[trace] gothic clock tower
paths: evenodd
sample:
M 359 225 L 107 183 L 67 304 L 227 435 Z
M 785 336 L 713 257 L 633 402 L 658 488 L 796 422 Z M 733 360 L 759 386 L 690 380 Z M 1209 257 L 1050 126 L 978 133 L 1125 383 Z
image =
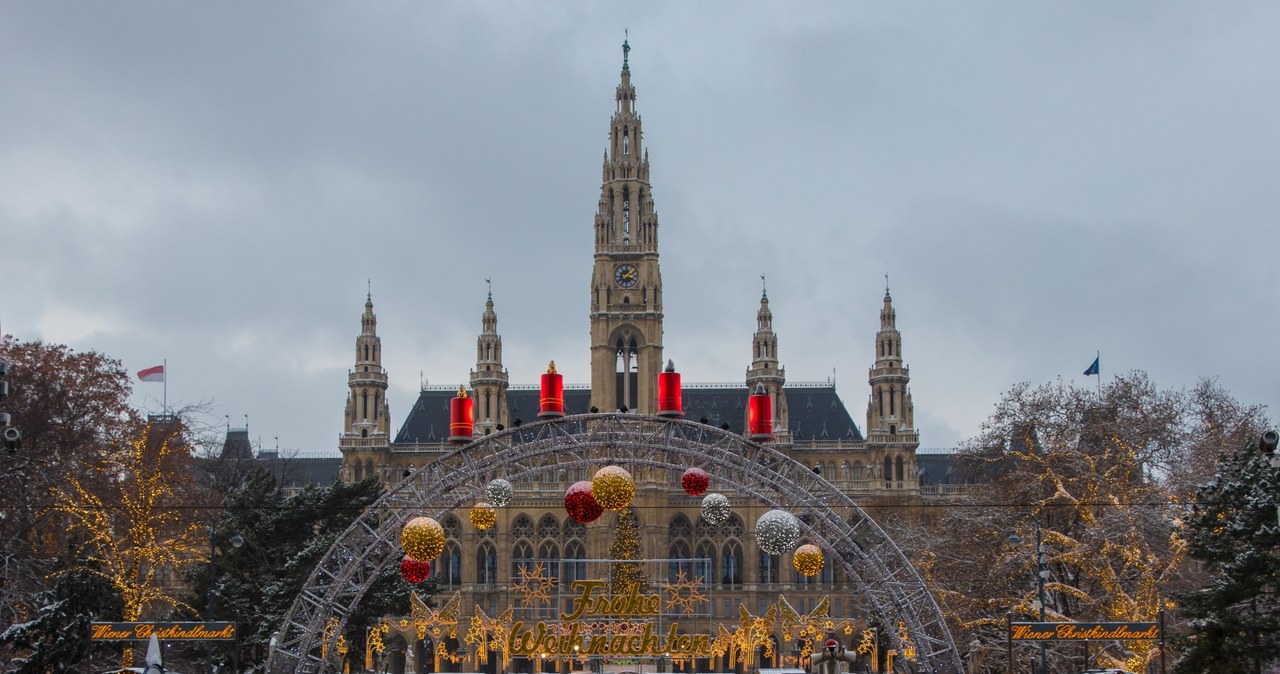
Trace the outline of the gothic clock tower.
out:
M 646 414 L 656 413 L 656 378 L 662 367 L 662 286 L 658 256 L 658 221 L 651 192 L 648 157 L 642 143 L 641 118 L 635 111 L 635 92 L 628 67 L 629 44 L 624 41 L 621 80 L 616 90 L 616 109 L 611 122 L 609 147 L 604 158 L 601 196 L 594 225 L 595 241 L 590 310 L 592 367 L 592 405 L 602 411 L 613 411 L 624 407 Z

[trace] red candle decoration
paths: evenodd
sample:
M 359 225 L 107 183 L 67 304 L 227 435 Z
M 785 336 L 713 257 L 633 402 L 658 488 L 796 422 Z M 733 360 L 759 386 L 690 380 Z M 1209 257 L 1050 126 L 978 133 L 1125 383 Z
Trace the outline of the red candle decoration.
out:
M 540 411 L 538 415 L 541 418 L 556 418 L 564 416 L 563 377 L 556 372 L 554 361 L 550 361 L 547 371 L 541 376 L 541 386 Z
M 692 496 L 699 496 L 706 492 L 709 485 L 709 474 L 704 470 L 697 467 L 691 467 L 684 472 L 681 479 L 681 484 L 686 493 Z
M 400 564 L 400 572 L 403 578 L 408 582 L 414 584 L 420 583 L 424 581 L 430 576 L 431 570 L 431 563 L 426 561 L 418 561 L 405 554 Z
M 588 524 L 599 518 L 605 510 L 598 504 L 592 493 L 592 482 L 584 480 L 576 482 L 567 490 L 564 500 L 565 510 L 571 518 L 582 524 Z
M 749 397 L 748 420 L 748 428 L 749 438 L 754 441 L 767 441 L 773 439 L 772 429 L 773 423 L 772 401 L 763 384 L 757 384 L 755 392 Z
M 450 402 L 450 436 L 447 441 L 454 443 L 467 443 L 473 439 L 474 427 L 474 400 L 468 397 L 464 386 L 460 385 L 457 395 Z
M 658 374 L 658 416 L 678 418 L 683 416 L 681 393 L 681 375 L 675 371 L 673 361 L 669 360 L 664 372 Z

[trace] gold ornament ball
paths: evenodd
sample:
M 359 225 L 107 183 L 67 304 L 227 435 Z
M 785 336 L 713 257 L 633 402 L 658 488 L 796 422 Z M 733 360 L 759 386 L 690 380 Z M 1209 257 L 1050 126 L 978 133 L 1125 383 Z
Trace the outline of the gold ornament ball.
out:
M 825 561 L 823 553 L 817 546 L 810 544 L 805 544 L 796 549 L 793 555 L 793 565 L 797 572 L 805 576 L 810 577 L 817 575 L 823 568 Z
M 443 551 L 445 544 L 445 534 L 442 526 L 435 519 L 420 516 L 413 518 L 406 523 L 401 533 L 401 545 L 408 556 L 417 561 L 430 561 L 436 558 Z
M 607 466 L 597 471 L 593 477 L 591 493 L 598 504 L 607 510 L 618 511 L 625 509 L 631 502 L 635 494 L 635 483 L 630 473 L 621 467 L 615 466 Z
M 496 522 L 496 511 L 492 505 L 486 502 L 482 501 L 476 503 L 469 513 L 469 519 L 474 528 L 482 531 L 490 529 Z

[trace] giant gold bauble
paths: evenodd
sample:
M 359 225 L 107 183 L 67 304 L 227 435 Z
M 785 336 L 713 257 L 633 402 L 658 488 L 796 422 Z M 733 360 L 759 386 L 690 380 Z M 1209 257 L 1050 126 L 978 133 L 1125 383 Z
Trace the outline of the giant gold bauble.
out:
M 797 572 L 805 576 L 810 577 L 814 576 L 822 571 L 825 561 L 823 553 L 817 546 L 810 544 L 805 544 L 796 549 L 793 555 L 793 565 Z
M 630 473 L 619 466 L 607 466 L 597 471 L 592 480 L 591 493 L 595 500 L 602 508 L 612 511 L 619 511 L 625 509 L 631 502 L 635 494 L 635 483 Z
M 487 530 L 494 526 L 496 522 L 496 512 L 493 506 L 487 502 L 481 501 L 475 504 L 468 514 L 469 520 L 474 528 L 481 531 Z
M 421 516 L 410 519 L 405 525 L 401 534 L 401 544 L 407 555 L 416 561 L 430 561 L 438 556 L 443 551 L 445 544 L 445 534 L 442 526 L 435 519 Z

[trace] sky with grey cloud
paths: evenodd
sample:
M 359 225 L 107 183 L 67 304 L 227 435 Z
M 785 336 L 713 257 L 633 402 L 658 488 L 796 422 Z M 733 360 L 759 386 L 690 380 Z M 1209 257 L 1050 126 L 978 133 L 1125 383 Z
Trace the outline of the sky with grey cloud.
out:
M 594 215 L 625 30 L 651 164 L 665 287 L 665 349 L 689 382 L 740 382 L 748 363 L 764 275 L 789 381 L 837 379 L 839 393 L 861 426 L 885 273 L 892 287 L 924 447 L 947 447 L 975 434 L 1001 393 L 1019 381 L 1096 384 L 1081 374 L 1100 350 L 1104 382 L 1118 372 L 1143 369 L 1162 387 L 1181 388 L 1211 376 L 1245 402 L 1279 406 L 1280 190 L 1280 6 L 1272 3 L 438 2 L 38 3 L 0 4 L 0 328 L 21 340 L 43 339 L 112 355 L 134 371 L 169 360 L 169 402 L 207 402 L 268 447 L 334 454 L 367 284 L 371 279 L 395 426 L 404 420 L 421 382 L 455 385 L 467 379 L 490 277 L 511 381 L 531 385 L 551 358 L 571 383 L 588 381 L 588 300 Z M 139 383 L 134 402 L 158 410 L 162 386 Z

